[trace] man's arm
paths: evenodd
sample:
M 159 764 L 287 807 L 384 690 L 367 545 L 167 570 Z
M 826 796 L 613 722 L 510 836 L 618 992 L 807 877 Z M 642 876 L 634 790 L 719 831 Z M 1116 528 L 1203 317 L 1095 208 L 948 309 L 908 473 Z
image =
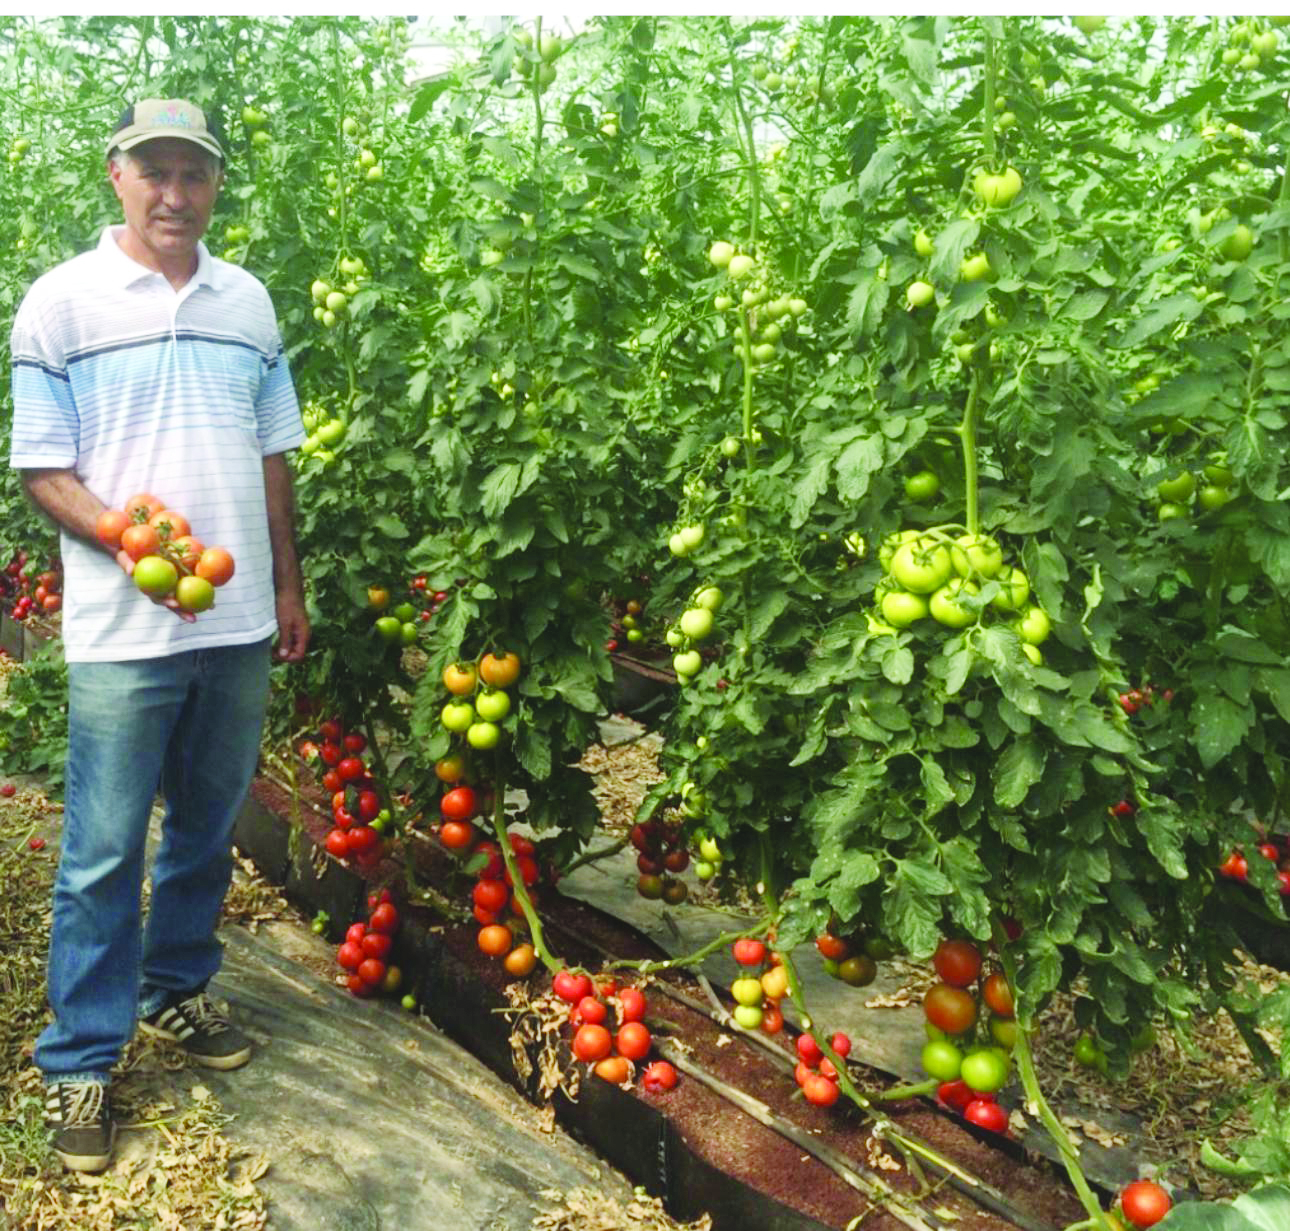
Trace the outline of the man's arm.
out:
M 107 506 L 79 480 L 74 471 L 67 469 L 27 469 L 22 472 L 24 485 L 33 502 L 62 528 L 113 557 L 128 576 L 133 574 L 134 562 L 124 550 L 113 552 L 98 539 L 95 529 L 97 519 Z M 195 613 L 181 610 L 173 596 L 164 599 L 152 598 L 154 602 L 173 611 L 185 622 L 195 622 Z
M 273 558 L 273 580 L 279 635 L 276 653 L 279 659 L 290 662 L 303 661 L 308 645 L 310 630 L 306 609 L 303 583 L 294 537 L 294 511 L 290 473 L 284 453 L 266 456 L 263 460 L 268 526 Z
M 98 540 L 95 533 L 96 520 L 106 507 L 79 479 L 71 469 L 29 469 L 22 472 L 23 482 L 30 497 L 37 506 L 63 528 L 101 550 L 108 551 Z

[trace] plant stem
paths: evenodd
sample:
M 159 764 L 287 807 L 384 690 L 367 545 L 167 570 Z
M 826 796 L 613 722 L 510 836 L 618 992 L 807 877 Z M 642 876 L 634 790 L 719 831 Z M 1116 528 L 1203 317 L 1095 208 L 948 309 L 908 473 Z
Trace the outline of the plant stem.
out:
M 542 925 L 529 895 L 509 840 L 509 834 L 505 820 L 504 795 L 504 783 L 499 776 L 494 778 L 495 801 L 494 805 L 493 824 L 503 860 L 511 879 L 511 888 L 529 927 L 535 951 L 549 970 L 554 974 L 564 968 L 565 963 L 548 950 L 544 941 Z
M 965 523 L 968 535 L 976 535 L 979 531 L 979 512 L 978 467 L 976 449 L 977 408 L 981 376 L 979 371 L 975 366 L 972 371 L 971 380 L 963 418 L 956 431 L 960 438 L 963 454 L 966 504 Z
M 621 960 L 610 963 L 613 968 L 629 968 L 642 973 L 652 973 L 698 965 L 703 959 L 740 939 L 763 936 L 769 931 L 770 925 L 769 921 L 764 921 L 755 927 L 733 932 L 723 933 L 698 950 L 681 958 L 674 958 L 656 962 L 644 962 L 628 960 Z
M 982 115 L 983 132 L 982 137 L 986 161 L 991 170 L 995 170 L 996 156 L 995 123 L 997 64 L 997 50 L 994 38 L 987 32 L 984 36 L 984 97 Z

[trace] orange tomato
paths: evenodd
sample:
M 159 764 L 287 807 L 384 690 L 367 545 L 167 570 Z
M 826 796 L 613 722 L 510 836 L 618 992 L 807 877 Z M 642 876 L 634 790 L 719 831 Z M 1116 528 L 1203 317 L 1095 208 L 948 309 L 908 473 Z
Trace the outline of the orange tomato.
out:
M 156 529 L 148 524 L 131 524 L 121 534 L 121 547 L 136 562 L 146 556 L 154 554 L 160 549 L 160 538 Z
M 475 828 L 467 821 L 447 821 L 441 826 L 439 835 L 441 844 L 449 850 L 460 850 L 469 848 L 473 844 L 475 837 Z
M 185 569 L 193 572 L 205 548 L 201 542 L 190 534 L 186 534 L 172 539 L 170 546 Z
M 234 562 L 230 553 L 222 547 L 209 547 L 202 552 L 195 568 L 196 575 L 208 581 L 215 586 L 224 585 L 234 574 Z
M 120 550 L 122 533 L 132 524 L 131 518 L 122 510 L 106 509 L 97 517 L 95 529 L 96 536 L 103 545 L 115 551 Z
M 503 963 L 507 973 L 515 977 L 524 977 L 531 973 L 537 964 L 537 956 L 533 945 L 525 943 L 514 947 L 506 956 Z
M 168 535 L 171 540 L 191 534 L 191 528 L 186 518 L 178 512 L 167 509 L 163 509 L 153 514 L 149 519 L 149 523 L 163 533 L 162 527 L 169 525 Z
M 479 664 L 478 673 L 485 683 L 495 688 L 507 688 L 518 679 L 521 668 L 520 658 L 515 654 L 508 652 L 499 657 L 491 653 L 484 655 Z
M 148 520 L 156 513 L 162 511 L 165 507 L 163 502 L 149 493 L 140 493 L 131 497 L 125 502 L 124 509 L 131 521 Z M 144 511 L 142 519 L 136 516 L 140 511 Z
M 477 683 L 476 671 L 473 665 L 462 663 L 454 662 L 448 664 L 443 671 L 442 677 L 444 685 L 453 696 L 466 696 L 474 691 Z
M 478 947 L 489 956 L 498 957 L 508 954 L 513 945 L 514 938 L 509 928 L 501 924 L 493 924 L 481 928 L 477 937 Z
M 597 1076 L 613 1084 L 620 1085 L 626 1082 L 629 1078 L 631 1070 L 628 1060 L 621 1055 L 605 1057 L 595 1065 L 594 1071 Z

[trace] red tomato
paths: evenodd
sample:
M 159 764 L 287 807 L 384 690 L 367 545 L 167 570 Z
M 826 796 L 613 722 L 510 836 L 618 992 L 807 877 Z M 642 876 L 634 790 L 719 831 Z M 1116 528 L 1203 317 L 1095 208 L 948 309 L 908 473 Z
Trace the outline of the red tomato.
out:
M 346 932 L 346 940 L 356 943 L 361 943 L 368 930 L 367 925 L 361 922 L 355 922 L 349 926 Z
M 338 766 L 343 757 L 342 747 L 338 743 L 331 741 L 324 741 L 321 747 L 320 754 L 324 763 L 330 767 Z
M 343 783 L 338 772 L 334 769 L 329 769 L 322 777 L 321 781 L 324 789 L 332 794 L 341 789 Z
M 443 846 L 451 850 L 460 850 L 468 847 L 473 843 L 475 836 L 475 828 L 468 822 L 460 822 L 448 821 L 441 826 L 439 837 Z
M 369 921 L 369 925 L 373 930 L 391 935 L 397 930 L 399 922 L 399 915 L 395 906 L 389 902 L 382 902 L 372 911 Z
M 811 1035 L 802 1032 L 796 1039 L 796 1049 L 800 1059 L 812 1068 L 818 1066 L 823 1057 L 823 1053 L 819 1046 Z
M 340 760 L 336 767 L 343 782 L 347 782 L 361 777 L 365 769 L 363 762 L 360 757 L 350 756 Z
M 1014 997 L 1005 977 L 1000 971 L 995 971 L 986 978 L 982 987 L 982 995 L 988 1007 L 997 1015 L 1004 1018 L 1013 1018 L 1015 1011 Z
M 819 1074 L 811 1073 L 806 1079 L 802 1086 L 803 1094 L 807 1101 L 816 1106 L 825 1107 L 831 1106 L 837 1102 L 839 1095 L 839 1088 L 834 1082 Z
M 372 851 L 378 846 L 380 838 L 374 829 L 366 825 L 353 825 L 349 832 L 350 846 L 351 852 L 357 856 L 362 856 Z M 339 824 L 341 819 L 337 817 Z
M 384 959 L 388 954 L 392 946 L 392 937 L 385 933 L 375 931 L 365 934 L 361 941 L 361 947 L 366 956 L 380 959 Z
M 982 964 L 981 954 L 977 947 L 968 940 L 942 940 L 933 957 L 933 965 L 939 978 L 945 983 L 955 987 L 965 988 L 975 980 L 980 972 Z
M 826 932 L 817 938 L 815 943 L 818 951 L 826 960 L 841 961 L 849 955 L 850 949 L 846 941 Z
M 619 989 L 617 997 L 618 1003 L 618 1019 L 620 1023 L 639 1022 L 643 1017 L 646 1010 L 646 999 L 637 987 L 630 986 Z
M 337 828 L 329 832 L 325 840 L 325 846 L 328 853 L 338 859 L 348 858 L 349 852 L 349 841 L 347 833 L 343 829 Z
M 358 802 L 358 810 L 360 819 L 368 823 L 377 817 L 381 810 L 381 803 L 379 795 L 374 790 L 365 790 L 359 793 Z
M 803 1086 L 807 1078 L 813 1075 L 815 1071 L 811 1066 L 807 1065 L 805 1061 L 799 1060 L 795 1068 L 794 1076 L 799 1087 Z
M 929 989 L 924 998 L 924 1009 L 927 1020 L 947 1034 L 954 1035 L 960 1034 L 969 1029 L 976 1019 L 977 1004 L 974 998 L 965 990 L 941 982 Z
M 963 1114 L 968 1121 L 988 1131 L 1003 1134 L 1008 1132 L 1008 1112 L 992 1099 L 974 1098 L 964 1108 Z
M 343 746 L 346 751 L 356 755 L 362 753 L 366 747 L 366 738 L 360 733 L 354 731 L 343 736 Z
M 360 964 L 356 972 L 364 982 L 374 987 L 382 982 L 386 974 L 386 964 L 381 960 L 369 957 L 364 959 Z
M 748 966 L 758 966 L 764 961 L 766 954 L 766 946 L 762 941 L 751 938 L 742 938 L 734 943 L 732 949 L 734 958 L 737 963 Z
M 1121 1194 L 1120 1201 L 1124 1214 L 1136 1228 L 1143 1229 L 1151 1227 L 1162 1220 L 1171 1208 L 1172 1200 L 1161 1186 L 1151 1181 L 1139 1180 L 1128 1185 Z
M 553 990 L 559 998 L 571 1004 L 576 1004 L 584 997 L 590 994 L 592 989 L 591 980 L 584 974 L 579 974 L 566 970 L 562 970 L 555 975 L 553 982 Z
M 477 812 L 475 791 L 468 786 L 461 786 L 446 792 L 440 802 L 440 811 L 445 820 L 454 821 L 466 821 L 471 819 Z
M 582 1063 L 595 1063 L 608 1056 L 612 1048 L 613 1041 L 609 1032 L 604 1026 L 597 1023 L 586 1023 L 579 1027 L 572 1040 L 572 1049 L 576 1058 Z
M 364 961 L 366 956 L 363 952 L 360 944 L 348 940 L 338 947 L 337 956 L 337 962 L 342 968 L 352 971 L 357 971 L 360 965 Z
M 945 1104 L 956 1111 L 963 1112 L 968 1104 L 976 1097 L 962 1079 L 940 1083 L 937 1092 L 938 1098 Z
M 518 856 L 533 856 L 536 851 L 536 846 L 529 838 L 512 832 L 509 836 L 512 852 Z
M 646 1067 L 642 1075 L 642 1086 L 648 1093 L 659 1093 L 673 1089 L 676 1085 L 678 1080 L 677 1072 L 672 1064 L 663 1060 L 653 1062 Z
M 769 1035 L 777 1034 L 782 1030 L 784 1023 L 783 1013 L 773 1001 L 767 1001 L 763 1008 L 763 1014 L 761 1024 L 762 1031 Z
M 1242 853 L 1238 850 L 1234 850 L 1219 868 L 1219 873 L 1224 877 L 1241 881 L 1246 881 L 1248 872 L 1248 864 Z
M 650 1032 L 642 1022 L 630 1021 L 620 1027 L 616 1037 L 617 1050 L 620 1055 L 631 1061 L 643 1059 L 648 1053 L 652 1044 Z
M 500 912 L 506 908 L 510 899 L 510 889 L 501 880 L 491 879 L 481 879 L 475 884 L 472 894 L 473 903 L 489 912 Z
M 852 1047 L 849 1037 L 844 1032 L 837 1032 L 831 1037 L 830 1044 L 833 1049 L 839 1056 L 844 1057 L 848 1056 Z
M 343 730 L 339 721 L 334 718 L 320 723 L 319 732 L 324 741 L 338 743 L 342 738 Z
M 606 1020 L 608 1013 L 607 1006 L 593 995 L 588 995 L 580 999 L 575 1007 L 575 1011 L 583 1023 L 599 1025 Z
M 490 926 L 498 923 L 502 920 L 500 916 L 496 911 L 487 910 L 475 903 L 472 908 L 472 913 L 475 920 L 483 926 Z

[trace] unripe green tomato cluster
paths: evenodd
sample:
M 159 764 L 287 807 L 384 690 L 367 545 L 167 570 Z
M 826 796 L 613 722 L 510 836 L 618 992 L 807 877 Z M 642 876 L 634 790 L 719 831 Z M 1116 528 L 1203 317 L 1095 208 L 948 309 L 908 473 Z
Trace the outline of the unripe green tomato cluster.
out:
M 1022 643 L 1023 654 L 1036 666 L 1044 661 L 1038 647 L 1051 634 L 1051 621 L 1042 609 L 1028 602 L 1031 584 L 1021 568 L 1006 566 L 1001 546 L 991 536 L 962 534 L 953 539 L 939 531 L 925 532 L 910 529 L 889 535 L 879 549 L 879 562 L 887 572 L 875 594 L 885 631 L 894 632 L 929 617 L 947 628 L 960 629 L 978 622 L 988 609 L 968 600 L 976 598 L 987 584 L 997 587 L 987 606 L 1014 619 L 1013 627 Z
M 1222 460 L 1208 463 L 1203 469 L 1199 483 L 1195 474 L 1184 470 L 1155 483 L 1155 493 L 1158 499 L 1157 510 L 1158 520 L 1163 523 L 1187 517 L 1193 495 L 1203 512 L 1215 512 L 1223 508 L 1232 498 L 1233 471 Z
M 1279 36 L 1274 29 L 1260 29 L 1255 18 L 1251 18 L 1232 26 L 1229 36 L 1229 46 L 1223 51 L 1222 60 L 1224 66 L 1239 72 L 1246 73 L 1268 68 L 1276 58 L 1279 47 Z

